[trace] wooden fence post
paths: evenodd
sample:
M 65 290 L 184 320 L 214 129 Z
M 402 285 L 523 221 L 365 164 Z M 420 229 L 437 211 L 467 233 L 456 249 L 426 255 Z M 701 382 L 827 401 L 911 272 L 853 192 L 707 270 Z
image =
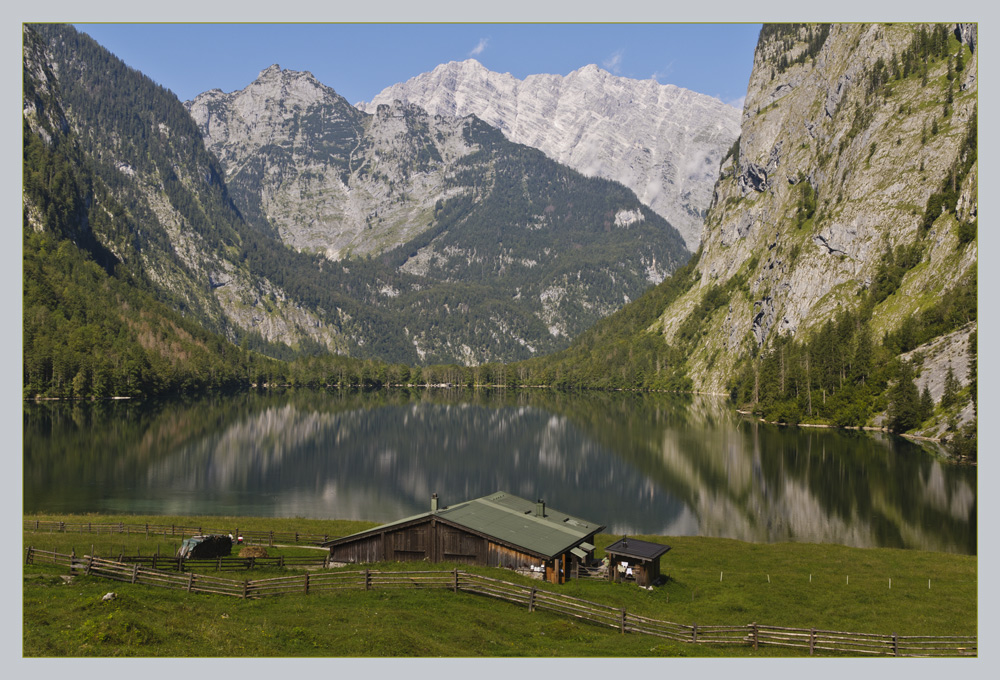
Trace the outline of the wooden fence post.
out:
M 272 529 L 269 533 L 269 547 L 273 547 L 273 539 L 274 533 Z
M 453 592 L 457 593 L 458 591 L 458 571 L 457 566 L 454 570 Z
M 810 656 L 814 654 L 815 642 L 815 637 L 816 629 L 812 628 L 810 632 L 809 649 Z
M 187 591 L 188 593 L 192 592 L 192 588 L 195 577 L 195 575 L 192 571 L 189 575 L 189 577 L 187 587 Z
M 757 651 L 758 649 L 758 643 L 759 639 L 758 634 L 758 624 L 755 622 L 751 624 L 752 641 L 754 650 Z
M 898 636 L 895 632 L 892 634 L 893 650 L 893 656 L 899 657 Z
M 308 595 L 309 591 L 309 574 L 307 571 L 304 576 L 304 594 Z
M 626 609 L 623 607 L 620 612 L 620 631 L 623 635 L 626 631 Z
M 26 565 L 32 564 L 33 556 L 33 546 L 29 546 L 27 550 L 25 562 Z
M 366 591 L 370 590 L 370 570 L 366 568 L 365 571 L 365 589 Z
M 248 590 L 248 579 L 244 579 L 242 593 L 242 598 L 245 599 L 247 598 Z
M 693 624 L 692 635 L 692 642 L 695 643 L 697 642 L 697 631 L 698 627 L 697 624 Z
M 535 597 L 537 588 L 533 586 L 530 591 L 528 607 L 528 611 L 531 612 L 534 610 Z
M 129 581 L 133 584 L 137 583 L 136 582 L 139 565 L 138 563 L 134 563 L 132 572 L 131 581 Z

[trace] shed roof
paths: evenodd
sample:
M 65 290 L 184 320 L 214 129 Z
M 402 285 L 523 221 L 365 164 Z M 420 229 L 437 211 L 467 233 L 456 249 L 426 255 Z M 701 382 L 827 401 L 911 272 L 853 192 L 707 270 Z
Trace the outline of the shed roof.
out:
M 623 536 L 623 538 L 610 545 L 605 548 L 605 552 L 609 554 L 650 561 L 658 558 L 671 549 L 670 545 L 649 542 Z
M 537 503 L 503 491 L 499 491 L 487 496 L 399 520 L 333 541 L 329 541 L 324 545 L 331 545 L 433 516 L 439 519 L 497 539 L 501 542 L 524 549 L 529 552 L 551 558 L 579 545 L 606 527 L 544 506 L 544 516 L 537 515 Z

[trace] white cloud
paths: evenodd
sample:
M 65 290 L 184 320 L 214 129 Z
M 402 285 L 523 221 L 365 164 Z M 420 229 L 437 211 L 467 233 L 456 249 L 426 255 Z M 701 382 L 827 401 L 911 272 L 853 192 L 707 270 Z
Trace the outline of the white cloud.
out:
M 726 102 L 725 103 L 741 111 L 742 111 L 744 106 L 745 100 L 745 95 L 737 99 Z
M 672 61 L 664 67 L 654 72 L 651 77 L 654 80 L 663 84 L 663 80 L 667 78 L 673 71 L 674 62 Z
M 469 52 L 469 56 L 477 56 L 481 54 L 486 48 L 489 42 L 489 38 L 481 38 L 476 46 Z
M 623 62 L 624 50 L 620 49 L 615 52 L 607 59 L 602 62 L 602 64 L 606 70 L 616 74 L 620 73 L 622 60 Z

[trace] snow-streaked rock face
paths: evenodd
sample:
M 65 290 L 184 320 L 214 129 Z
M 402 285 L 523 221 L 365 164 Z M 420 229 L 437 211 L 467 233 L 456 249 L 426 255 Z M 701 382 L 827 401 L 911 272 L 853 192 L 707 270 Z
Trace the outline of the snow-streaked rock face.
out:
M 666 219 L 681 233 L 689 250 L 696 251 L 701 239 L 702 223 L 723 156 L 739 134 L 740 112 L 712 97 L 650 79 L 642 81 L 615 76 L 591 64 L 567 75 L 539 74 L 520 80 L 511 75 L 492 72 L 473 59 L 452 62 L 382 91 L 370 102 L 356 105 L 372 114 L 380 104 L 390 104 L 395 100 L 419 105 L 432 115 L 461 116 L 472 114 L 501 130 L 509 140 L 538 148 L 551 158 L 586 174 L 616 180 L 633 190 L 641 201 Z

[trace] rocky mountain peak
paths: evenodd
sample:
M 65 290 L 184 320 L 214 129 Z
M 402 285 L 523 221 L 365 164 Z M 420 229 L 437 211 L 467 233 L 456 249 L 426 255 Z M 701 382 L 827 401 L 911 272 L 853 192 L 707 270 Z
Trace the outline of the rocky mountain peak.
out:
M 473 59 L 439 65 L 436 69 L 385 89 L 369 102 L 356 105 L 371 114 L 381 105 L 397 100 L 419 105 L 433 115 L 462 117 L 472 114 L 500 130 L 509 140 L 535 147 L 553 159 L 587 175 L 617 180 L 633 190 L 641 201 L 663 217 L 681 233 L 689 250 L 696 250 L 701 239 L 702 223 L 723 154 L 738 135 L 740 112 L 714 98 L 671 85 L 661 85 L 653 79 L 642 81 L 616 76 L 591 63 L 565 76 L 554 74 L 535 74 L 521 80 L 508 73 L 492 72 Z

